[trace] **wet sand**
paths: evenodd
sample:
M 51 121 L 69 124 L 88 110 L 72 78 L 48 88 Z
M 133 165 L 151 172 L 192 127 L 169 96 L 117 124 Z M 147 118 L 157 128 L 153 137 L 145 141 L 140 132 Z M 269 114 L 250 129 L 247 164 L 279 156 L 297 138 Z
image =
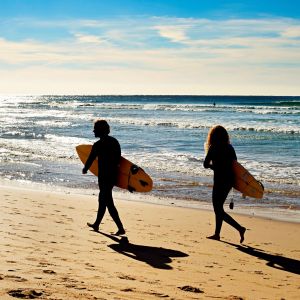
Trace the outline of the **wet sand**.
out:
M 97 208 L 97 195 L 89 196 L 70 193 L 57 193 L 2 185 L 0 195 L 1 200 L 0 217 L 1 256 L 0 263 L 0 299 L 22 298 L 33 299 L 172 299 L 299 299 L 300 291 L 300 224 L 240 215 L 233 215 L 247 230 L 244 244 L 239 244 L 239 235 L 225 223 L 221 232 L 222 242 L 205 239 L 214 231 L 214 215 L 212 211 L 164 206 L 116 199 L 116 204 L 127 233 L 122 239 L 111 234 L 117 230 L 107 212 L 98 234 L 86 226 L 86 222 L 93 222 Z

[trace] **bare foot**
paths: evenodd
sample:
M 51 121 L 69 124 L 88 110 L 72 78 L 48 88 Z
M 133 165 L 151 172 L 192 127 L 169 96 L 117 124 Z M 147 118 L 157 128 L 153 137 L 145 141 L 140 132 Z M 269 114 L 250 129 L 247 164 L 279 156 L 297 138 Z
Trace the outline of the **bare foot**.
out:
M 244 227 L 242 227 L 239 232 L 240 234 L 240 243 L 243 243 L 244 239 L 244 235 L 246 231 L 246 228 Z
M 208 239 L 216 240 L 219 241 L 220 240 L 220 236 L 215 234 L 214 235 L 206 237 Z
M 124 228 L 122 228 L 120 229 L 114 234 L 118 236 L 121 235 L 125 234 L 125 232 Z
M 87 227 L 88 226 L 94 229 L 94 231 L 98 232 L 99 230 L 99 226 L 96 225 L 91 223 L 87 223 Z

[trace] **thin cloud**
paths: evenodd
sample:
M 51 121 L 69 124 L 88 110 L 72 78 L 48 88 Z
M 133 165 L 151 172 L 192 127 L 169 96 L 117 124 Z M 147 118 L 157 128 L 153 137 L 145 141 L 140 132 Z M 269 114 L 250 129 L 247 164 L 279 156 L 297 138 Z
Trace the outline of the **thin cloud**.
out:
M 156 29 L 161 37 L 168 39 L 172 42 L 180 43 L 184 43 L 188 38 L 186 34 L 188 29 L 189 28 L 183 28 L 182 26 L 178 26 L 174 25 L 173 26 L 167 25 L 166 26 L 162 25 L 163 26 L 157 26 L 153 28 Z
M 284 37 L 291 38 L 300 38 L 300 25 L 294 25 L 296 26 L 291 26 L 283 30 L 284 31 L 280 34 Z
M 81 43 L 85 43 L 90 44 L 90 43 L 95 44 L 106 44 L 106 41 L 100 37 L 95 35 L 85 34 L 75 33 L 74 35 L 77 41 L 77 42 Z
M 46 29 L 51 33 L 57 29 L 61 32 L 57 39 L 53 36 L 48 39 L 42 34 L 32 37 L 29 30 L 26 36 L 13 40 L 6 37 L 0 37 L 0 61 L 2 65 L 1 78 L 6 77 L 7 86 L 10 72 L 13 68 L 15 74 L 22 74 L 28 80 L 36 81 L 41 72 L 45 77 L 44 83 L 59 78 L 63 80 L 63 74 L 70 79 L 69 90 L 73 82 L 80 82 L 89 90 L 96 90 L 97 80 L 91 80 L 95 75 L 105 83 L 107 93 L 116 89 L 129 91 L 131 86 L 133 92 L 151 91 L 154 93 L 156 88 L 165 93 L 169 90 L 173 92 L 206 93 L 216 85 L 224 93 L 233 89 L 237 91 L 255 89 L 255 84 L 259 86 L 265 84 L 265 91 L 273 87 L 276 91 L 282 84 L 295 94 L 294 82 L 300 79 L 299 68 L 294 68 L 300 60 L 300 20 L 290 19 L 266 19 L 250 20 L 244 19 L 224 20 L 162 18 L 134 19 L 114 20 L 88 20 L 48 22 L 36 21 L 31 24 L 27 23 L 27 28 L 42 22 L 41 33 Z M 279 72 L 281 76 L 281 82 L 277 82 Z M 108 81 L 117 79 L 119 84 Z

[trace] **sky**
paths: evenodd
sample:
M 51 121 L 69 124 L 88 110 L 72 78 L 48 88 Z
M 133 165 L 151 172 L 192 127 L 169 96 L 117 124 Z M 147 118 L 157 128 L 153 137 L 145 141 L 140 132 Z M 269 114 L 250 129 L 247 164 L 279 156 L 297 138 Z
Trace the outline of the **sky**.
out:
M 295 0 L 259 0 L 245 1 L 231 0 L 226 1 L 218 0 L 108 0 L 0 0 L 0 94 L 36 94 L 119 95 L 156 94 L 181 95 L 300 95 L 300 2 Z

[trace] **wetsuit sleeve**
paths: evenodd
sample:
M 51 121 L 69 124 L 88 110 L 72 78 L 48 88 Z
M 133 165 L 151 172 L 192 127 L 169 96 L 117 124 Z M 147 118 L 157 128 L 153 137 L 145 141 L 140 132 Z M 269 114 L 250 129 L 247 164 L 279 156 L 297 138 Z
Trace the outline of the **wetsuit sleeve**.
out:
M 203 168 L 209 168 L 213 170 L 214 169 L 212 163 L 212 152 L 211 147 L 210 147 L 206 156 L 204 160 L 203 166 L 205 167 Z
M 95 143 L 92 147 L 90 154 L 85 164 L 84 170 L 87 171 L 91 166 L 93 162 L 96 158 L 97 157 L 97 153 L 95 145 Z

